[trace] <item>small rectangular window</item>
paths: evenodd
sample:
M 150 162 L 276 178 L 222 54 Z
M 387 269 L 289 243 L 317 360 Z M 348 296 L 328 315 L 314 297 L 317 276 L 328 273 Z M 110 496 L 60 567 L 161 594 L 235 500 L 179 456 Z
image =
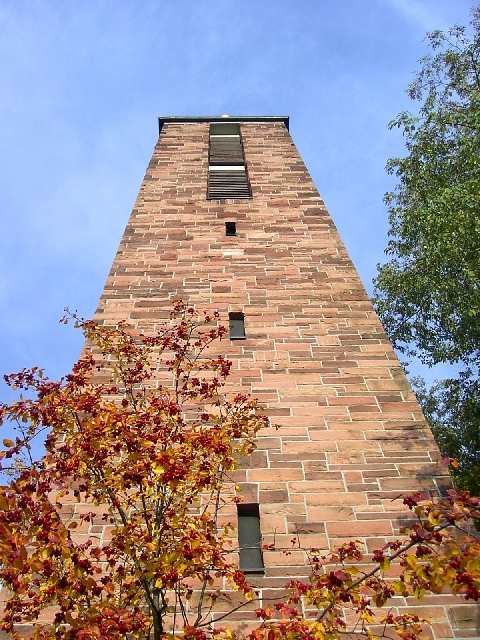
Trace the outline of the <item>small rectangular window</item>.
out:
M 234 222 L 226 222 L 225 225 L 225 235 L 228 236 L 236 236 L 236 223 Z
M 233 312 L 229 314 L 229 336 L 231 340 L 244 339 L 246 338 L 245 327 L 245 317 L 243 313 L 239 312 Z
M 261 536 L 259 506 L 258 504 L 237 504 L 238 524 L 239 558 L 239 565 L 241 570 L 247 573 L 264 573 L 264 565 L 261 546 Z

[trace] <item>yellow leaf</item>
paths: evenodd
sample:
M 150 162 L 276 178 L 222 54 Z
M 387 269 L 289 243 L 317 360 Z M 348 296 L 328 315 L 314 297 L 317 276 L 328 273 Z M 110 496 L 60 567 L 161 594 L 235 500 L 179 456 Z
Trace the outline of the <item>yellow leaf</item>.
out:
M 154 463 L 152 466 L 152 470 L 156 475 L 160 475 L 164 473 L 165 469 L 163 466 L 157 463 Z
M 162 578 L 157 578 L 157 580 L 155 582 L 155 587 L 157 588 L 161 588 L 163 586 L 163 582 Z
M 375 621 L 375 616 L 370 613 L 371 612 L 363 611 L 360 615 L 360 617 L 363 621 L 367 623 L 371 623 Z
M 7 438 L 3 439 L 3 445 L 6 447 L 10 447 L 14 446 L 14 442 L 10 439 Z
M 409 554 L 405 557 L 405 561 L 408 567 L 412 568 L 410 569 L 415 569 L 417 565 L 417 560 L 415 556 L 411 554 Z

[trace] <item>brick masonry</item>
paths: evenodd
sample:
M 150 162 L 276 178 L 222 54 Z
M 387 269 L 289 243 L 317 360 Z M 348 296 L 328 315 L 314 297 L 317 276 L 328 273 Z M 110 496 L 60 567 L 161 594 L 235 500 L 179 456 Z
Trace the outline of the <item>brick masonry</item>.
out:
M 163 127 L 100 300 L 96 318 L 109 324 L 125 319 L 147 332 L 168 317 L 171 299 L 179 296 L 202 309 L 218 309 L 227 322 L 229 311 L 245 312 L 247 340 L 223 343 L 221 348 L 233 361 L 232 386 L 250 392 L 262 401 L 273 424 L 258 437 L 258 451 L 243 464 L 236 477 L 249 501 L 259 501 L 263 541 L 287 545 L 295 533 L 303 546 L 330 547 L 351 538 L 362 540 L 370 550 L 399 532 L 402 516 L 401 494 L 421 489 L 437 492 L 449 484 L 445 469 L 439 462 L 439 453 L 402 370 L 335 227 L 284 124 L 276 123 L 242 123 L 241 130 L 253 196 L 250 200 L 207 201 L 208 123 L 168 123 Z M 475 637 L 475 610 L 449 595 L 429 597 L 417 611 L 434 619 L 435 638 Z M 287 556 L 273 550 L 265 553 L 266 577 L 254 578 L 266 598 L 279 595 L 287 577 L 306 575 L 306 562 L 302 550 Z M 237 237 L 225 237 L 225 221 L 237 221 Z M 245 611 L 234 614 L 234 619 L 248 622 L 254 612 Z M 399 598 L 396 604 L 402 610 L 415 604 Z

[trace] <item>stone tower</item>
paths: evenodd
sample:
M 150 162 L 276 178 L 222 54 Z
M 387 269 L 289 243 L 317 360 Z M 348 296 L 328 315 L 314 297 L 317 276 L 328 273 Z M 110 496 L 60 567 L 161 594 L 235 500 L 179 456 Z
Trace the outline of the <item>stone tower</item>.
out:
M 258 450 L 236 477 L 252 510 L 246 517 L 259 518 L 263 542 L 288 540 L 297 532 L 303 545 L 327 548 L 351 538 L 364 541 L 366 548 L 376 547 L 399 532 L 402 503 L 398 496 L 421 488 L 435 493 L 449 481 L 438 461 L 438 451 L 396 357 L 327 210 L 288 132 L 288 117 L 166 117 L 159 120 L 160 134 L 101 298 L 96 318 L 109 324 L 125 319 L 146 331 L 168 317 L 171 299 L 178 296 L 201 308 L 219 309 L 227 324 L 230 316 L 231 340 L 221 346 L 233 362 L 232 383 L 260 399 L 273 424 L 258 437 Z M 263 552 L 263 570 L 251 577 L 267 596 L 277 595 L 288 577 L 306 575 L 306 563 L 302 550 L 287 556 L 275 551 Z M 470 635 L 468 607 L 440 595 L 418 608 L 420 614 L 434 619 L 436 638 Z M 247 620 L 254 612 L 237 613 L 237 620 Z M 399 598 L 400 608 L 410 605 Z

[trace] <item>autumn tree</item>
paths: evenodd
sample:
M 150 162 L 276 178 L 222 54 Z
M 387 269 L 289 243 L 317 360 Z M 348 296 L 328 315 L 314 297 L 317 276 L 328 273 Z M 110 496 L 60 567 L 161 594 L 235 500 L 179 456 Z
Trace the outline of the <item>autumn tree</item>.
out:
M 306 549 L 311 565 L 310 579 L 286 584 L 288 596 L 283 602 L 263 600 L 238 569 L 238 546 L 225 513 L 240 499 L 230 478 L 239 458 L 253 451 L 255 435 L 267 423 L 255 400 L 241 394 L 229 396 L 224 393 L 231 362 L 208 349 L 226 334 L 216 313 L 201 315 L 177 301 L 170 321 L 152 335 L 144 335 L 123 324 L 113 328 L 74 318 L 85 334 L 87 347 L 70 375 L 53 382 L 38 367 L 5 377 L 10 386 L 27 396 L 0 408 L 3 422 L 18 429 L 15 439 L 4 439 L 3 473 L 11 478 L 0 490 L 0 579 L 6 590 L 0 628 L 16 639 L 19 625 L 31 624 L 35 639 L 108 640 L 178 637 L 194 640 L 233 638 L 228 626 L 229 609 L 218 612 L 215 605 L 225 590 L 236 590 L 244 599 L 234 607 L 237 611 L 250 602 L 256 602 L 258 622 L 249 632 L 250 640 L 343 638 L 347 631 L 360 638 L 386 637 L 392 630 L 405 639 L 420 638 L 425 622 L 413 614 L 398 613 L 389 603 L 394 595 L 421 597 L 447 589 L 477 601 L 480 587 L 480 543 L 468 530 L 469 519 L 479 515 L 479 500 L 454 491 L 435 504 L 419 495 L 404 499 L 412 514 L 404 536 L 367 555 L 361 543 L 353 541 L 325 555 L 314 549 Z M 33 455 L 35 439 L 46 434 L 45 455 L 37 460 Z
M 220 491 L 234 465 L 235 456 L 249 454 L 257 429 L 265 423 L 255 401 L 239 394 L 227 400 L 221 392 L 231 364 L 223 357 L 205 355 L 210 344 L 223 336 L 226 329 L 214 326 L 217 314 L 198 319 L 193 310 L 177 302 L 171 322 L 153 337 L 130 332 L 122 323 L 116 328 L 101 327 L 92 322 L 75 321 L 84 331 L 88 347 L 70 375 L 59 382 L 52 382 L 37 368 L 6 377 L 8 384 L 35 396 L 2 408 L 2 419 L 17 423 L 19 434 L 15 441 L 5 441 L 4 459 L 16 461 L 7 467 L 16 474 L 14 480 L 0 491 L 0 540 L 1 578 L 12 591 L 5 610 L 3 628 L 13 633 L 14 623 L 36 619 L 45 607 L 55 606 L 54 628 L 73 638 L 78 630 L 98 627 L 100 637 L 123 637 L 127 630 L 135 637 L 162 637 L 167 616 L 175 629 L 204 623 L 217 587 L 224 579 L 248 595 L 245 579 L 230 558 L 229 529 L 218 525 L 218 517 L 224 501 Z M 45 457 L 35 462 L 32 456 L 32 441 L 48 428 Z M 86 539 L 75 532 L 104 522 L 103 537 Z M 194 585 L 199 586 L 201 595 L 194 610 L 188 604 Z M 70 507 L 75 500 L 87 506 L 78 514 Z M 37 630 L 39 637 L 49 637 L 50 629 Z
M 403 112 L 389 124 L 403 132 L 407 155 L 389 160 L 387 170 L 398 181 L 395 189 L 386 195 L 390 225 L 387 249 L 388 262 L 379 267 L 375 283 L 376 308 L 395 347 L 407 356 L 416 356 L 427 365 L 452 364 L 460 373 L 440 382 L 430 392 L 420 386 L 418 395 L 443 452 L 460 460 L 460 467 L 455 472 L 460 484 L 478 492 L 478 484 L 472 481 L 480 475 L 480 453 L 477 445 L 480 426 L 480 408 L 478 396 L 480 355 L 480 74 L 480 6 L 473 9 L 470 27 L 458 26 L 444 32 L 436 31 L 427 35 L 433 53 L 422 59 L 420 69 L 407 94 L 420 106 L 416 113 Z

